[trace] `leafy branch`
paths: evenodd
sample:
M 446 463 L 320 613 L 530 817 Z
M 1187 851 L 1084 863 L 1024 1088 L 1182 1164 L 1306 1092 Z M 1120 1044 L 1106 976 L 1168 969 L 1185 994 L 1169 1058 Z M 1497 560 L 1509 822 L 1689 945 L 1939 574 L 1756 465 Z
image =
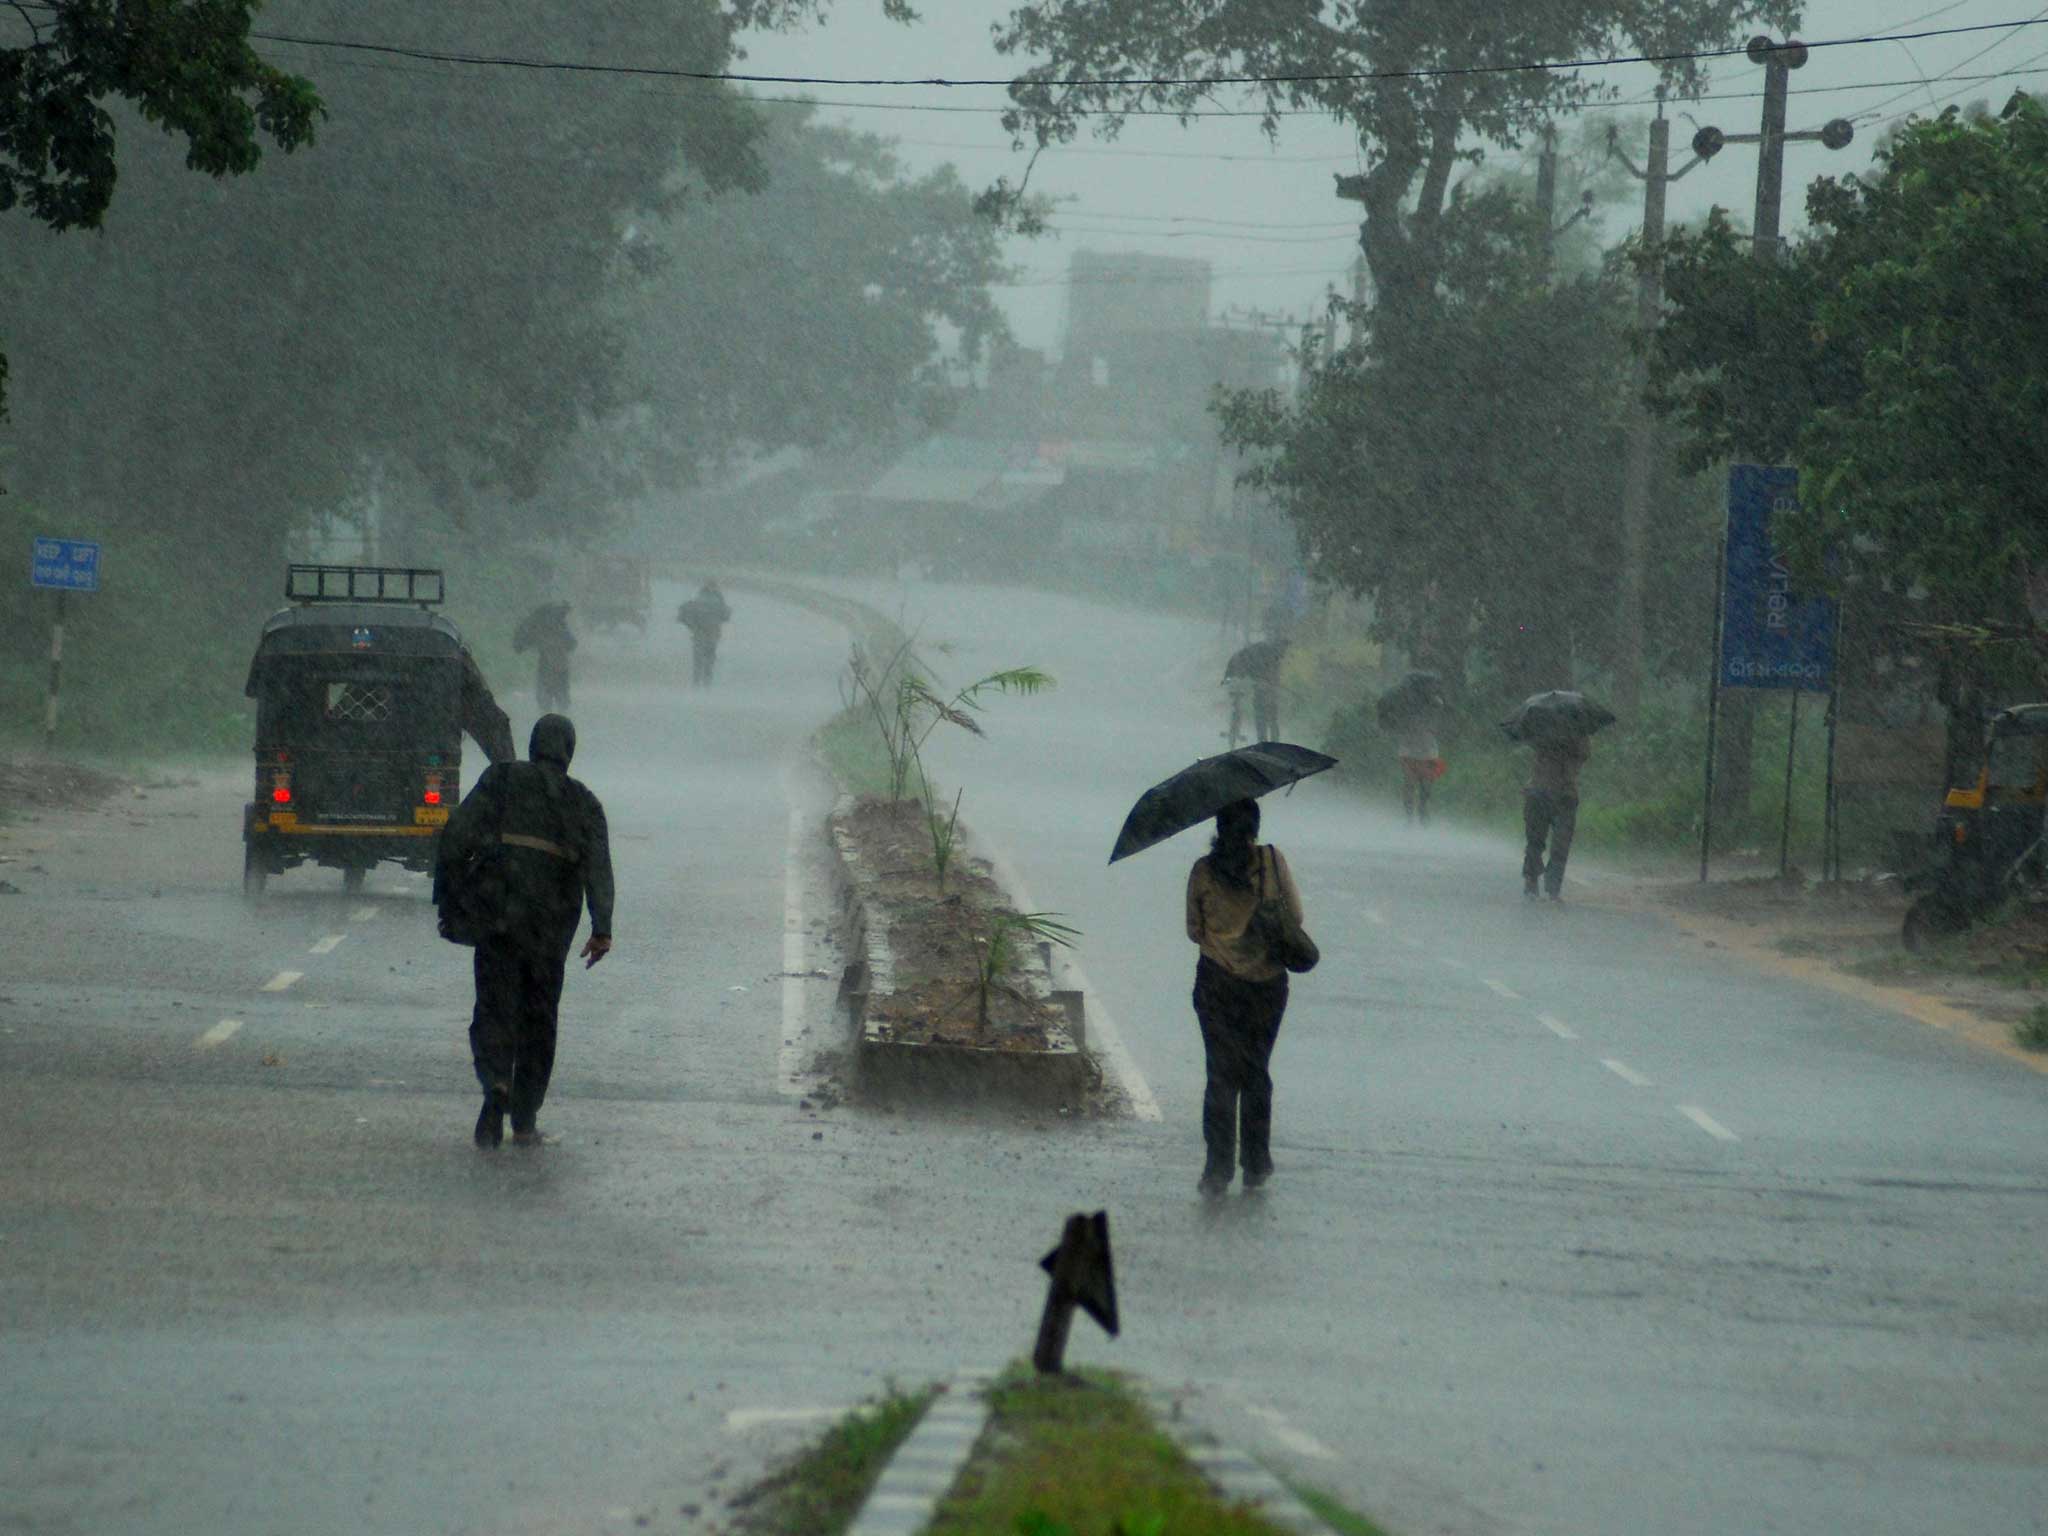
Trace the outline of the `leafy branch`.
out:
M 983 1032 L 988 1028 L 990 998 L 1015 966 L 1019 938 L 1027 942 L 1046 942 L 1072 949 L 1081 931 L 1059 920 L 1060 914 L 1053 912 L 1022 913 L 1003 911 L 993 915 L 987 933 L 977 938 L 977 1024 Z

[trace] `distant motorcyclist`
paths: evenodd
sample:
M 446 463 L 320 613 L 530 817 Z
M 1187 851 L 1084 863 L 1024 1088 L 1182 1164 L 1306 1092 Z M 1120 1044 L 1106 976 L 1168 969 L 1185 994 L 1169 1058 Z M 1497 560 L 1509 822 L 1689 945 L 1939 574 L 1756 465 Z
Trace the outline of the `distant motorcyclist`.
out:
M 537 664 L 536 703 L 543 712 L 570 708 L 570 656 L 577 646 L 577 639 L 567 623 L 570 605 L 561 601 L 538 605 L 518 626 L 512 638 L 515 652 L 535 651 Z
M 709 685 L 712 679 L 718 645 L 723 626 L 731 620 L 732 612 L 715 580 L 706 580 L 697 595 L 679 607 L 676 618 L 690 631 L 692 647 L 692 681 L 699 685 Z
M 432 889 L 444 936 L 474 944 L 475 1000 L 470 1031 L 473 1065 L 485 1097 L 473 1133 L 479 1148 L 502 1143 L 505 1117 L 511 1117 L 515 1145 L 540 1145 L 537 1117 L 549 1086 L 556 1046 L 558 1008 L 569 954 L 586 902 L 592 931 L 580 954 L 592 966 L 611 951 L 614 889 L 605 813 L 596 795 L 566 772 L 575 750 L 575 727 L 566 717 L 550 713 L 534 725 L 527 763 L 498 763 L 487 769 L 451 817 L 440 839 Z

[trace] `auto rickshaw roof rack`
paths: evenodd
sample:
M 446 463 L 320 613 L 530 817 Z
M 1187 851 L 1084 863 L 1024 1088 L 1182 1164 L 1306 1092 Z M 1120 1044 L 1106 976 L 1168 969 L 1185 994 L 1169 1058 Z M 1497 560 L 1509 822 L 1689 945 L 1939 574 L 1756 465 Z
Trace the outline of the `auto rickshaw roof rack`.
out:
M 443 571 L 427 568 L 292 563 L 288 566 L 286 597 L 294 603 L 386 603 L 415 604 L 423 608 L 441 604 L 445 599 Z

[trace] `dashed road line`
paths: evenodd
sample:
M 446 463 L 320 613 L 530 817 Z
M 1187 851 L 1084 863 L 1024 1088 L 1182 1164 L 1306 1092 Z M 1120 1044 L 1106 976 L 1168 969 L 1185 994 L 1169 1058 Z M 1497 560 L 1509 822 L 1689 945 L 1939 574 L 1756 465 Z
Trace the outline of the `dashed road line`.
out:
M 360 922 L 374 920 L 378 915 L 378 910 L 375 906 L 366 905 L 353 908 L 349 913 L 350 921 Z
M 1456 958 L 1446 956 L 1440 958 L 1445 966 L 1454 970 L 1465 971 L 1470 969 L 1469 965 L 1465 962 Z
M 196 1038 L 193 1048 L 201 1050 L 211 1049 L 223 1044 L 243 1027 L 243 1021 L 238 1019 L 223 1019 Z
M 1738 1136 L 1716 1120 L 1701 1107 L 1692 1105 L 1677 1105 L 1678 1111 L 1708 1134 L 1718 1140 L 1736 1142 L 1740 1140 Z
M 315 955 L 325 955 L 330 953 L 346 940 L 347 934 L 332 934 L 323 937 L 310 946 L 308 953 Z
M 1482 984 L 1490 990 L 1505 999 L 1515 1001 L 1522 1000 L 1522 995 L 1514 991 L 1503 983 L 1493 979 L 1483 979 Z
M 1635 1087 L 1654 1087 L 1653 1081 L 1618 1060 L 1603 1058 L 1599 1064 Z
M 1384 926 L 1388 923 L 1384 912 L 1376 909 L 1364 909 L 1363 914 L 1369 923 L 1375 926 Z
M 1580 1038 L 1576 1031 L 1553 1016 L 1546 1014 L 1538 1014 L 1538 1021 L 1562 1040 L 1574 1041 Z
M 1396 936 L 1399 942 L 1412 949 L 1421 949 L 1422 941 L 1411 935 L 1401 934 Z
M 285 991 L 303 978 L 303 972 L 286 970 L 276 974 L 260 988 L 263 992 L 277 993 Z

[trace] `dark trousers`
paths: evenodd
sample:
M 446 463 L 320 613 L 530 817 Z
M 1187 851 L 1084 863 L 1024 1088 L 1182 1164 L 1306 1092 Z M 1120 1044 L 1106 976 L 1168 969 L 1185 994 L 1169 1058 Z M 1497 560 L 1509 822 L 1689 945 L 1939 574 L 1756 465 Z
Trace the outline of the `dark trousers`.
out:
M 1259 684 L 1253 691 L 1254 726 L 1257 740 L 1270 741 L 1279 739 L 1278 708 L 1278 686 Z
M 1246 1172 L 1271 1172 L 1270 1137 L 1273 1093 L 1269 1064 L 1288 997 L 1287 977 L 1264 983 L 1243 981 L 1204 956 L 1198 961 L 1193 1000 L 1204 1043 L 1207 1073 L 1202 1120 L 1209 1172 L 1228 1175 L 1240 1150 Z
M 692 679 L 694 684 L 709 685 L 712 680 L 719 637 L 707 631 L 692 631 Z
M 1524 884 L 1532 886 L 1541 878 L 1548 892 L 1554 895 L 1560 890 L 1575 830 L 1578 801 L 1577 796 L 1532 788 L 1525 790 L 1524 809 L 1526 843 L 1523 870 Z M 1549 847 L 1547 865 L 1545 858 L 1546 841 Z
M 558 1011 L 569 945 L 549 940 L 515 936 L 486 938 L 474 950 L 475 1005 L 469 1034 L 476 1074 L 486 1093 L 497 1091 L 507 1094 L 514 1131 L 532 1130 L 549 1085 L 556 1047 Z
M 536 695 L 539 708 L 544 712 L 552 710 L 567 711 L 570 706 L 570 667 L 566 655 L 559 656 L 544 652 L 538 658 Z

